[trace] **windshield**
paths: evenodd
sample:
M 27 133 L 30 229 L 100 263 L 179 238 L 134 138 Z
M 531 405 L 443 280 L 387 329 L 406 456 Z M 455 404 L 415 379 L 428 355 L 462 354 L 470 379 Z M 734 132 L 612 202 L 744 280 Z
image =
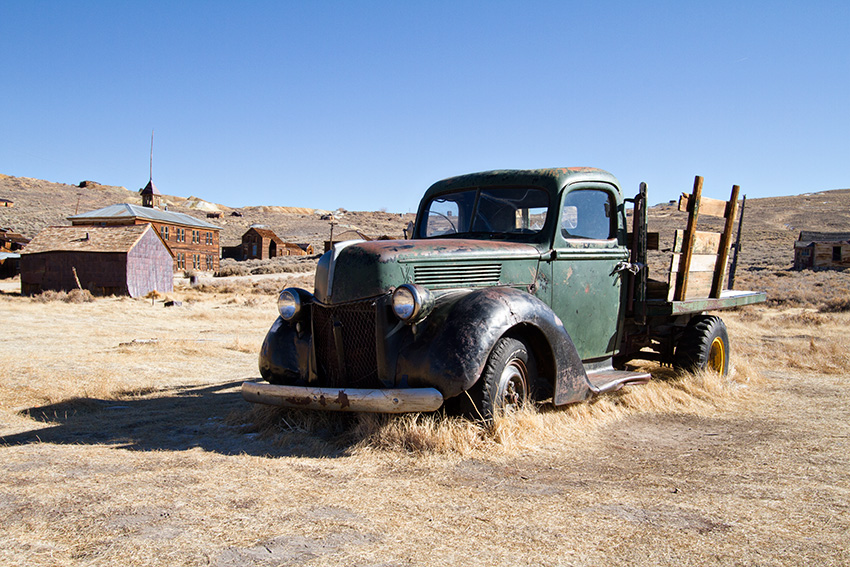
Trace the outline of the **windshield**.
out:
M 472 188 L 441 195 L 431 200 L 425 208 L 425 217 L 419 229 L 419 236 L 423 238 L 464 236 L 491 237 L 518 235 L 537 235 L 543 228 L 547 215 L 549 203 L 548 193 L 541 189 L 526 187 L 501 187 L 499 188 Z

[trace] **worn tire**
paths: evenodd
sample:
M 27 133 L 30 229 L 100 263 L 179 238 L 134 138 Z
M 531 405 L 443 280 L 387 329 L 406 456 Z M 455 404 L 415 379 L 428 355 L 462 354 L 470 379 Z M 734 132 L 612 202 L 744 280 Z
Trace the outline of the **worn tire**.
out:
M 536 364 L 532 353 L 522 341 L 508 337 L 502 337 L 492 349 L 479 381 L 468 391 L 474 406 L 474 417 L 490 423 L 496 415 L 514 410 L 533 400 L 537 375 Z
M 691 319 L 680 338 L 676 347 L 674 358 L 674 364 L 677 368 L 687 371 L 710 370 L 725 376 L 729 368 L 730 352 L 728 334 L 724 322 L 717 316 L 701 315 Z

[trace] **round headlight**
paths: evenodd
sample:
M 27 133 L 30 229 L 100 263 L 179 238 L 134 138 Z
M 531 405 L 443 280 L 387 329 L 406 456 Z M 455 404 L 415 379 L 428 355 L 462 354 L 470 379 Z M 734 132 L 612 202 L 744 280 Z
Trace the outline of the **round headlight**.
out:
M 392 305 L 393 311 L 398 318 L 407 323 L 414 323 L 424 318 L 429 313 L 433 303 L 430 294 L 428 290 L 415 284 L 403 284 L 396 289 L 392 296 Z
M 293 290 L 285 289 L 280 294 L 278 300 L 278 308 L 280 315 L 284 320 L 289 321 L 293 320 L 300 313 L 302 305 L 299 294 Z
M 413 288 L 406 284 L 396 289 L 392 297 L 392 305 L 395 315 L 403 321 L 407 321 L 414 317 L 418 311 L 419 307 L 418 298 Z

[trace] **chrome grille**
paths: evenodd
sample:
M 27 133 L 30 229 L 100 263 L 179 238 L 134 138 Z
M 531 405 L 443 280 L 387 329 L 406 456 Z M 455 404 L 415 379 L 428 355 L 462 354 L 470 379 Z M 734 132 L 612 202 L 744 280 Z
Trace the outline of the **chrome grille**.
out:
M 374 300 L 326 307 L 316 303 L 312 304 L 313 341 L 320 380 L 323 387 L 374 388 L 382 387 L 377 375 L 376 327 L 376 304 Z
M 434 288 L 447 287 L 461 287 L 487 285 L 498 285 L 501 275 L 501 264 L 476 264 L 474 265 L 424 265 L 414 266 L 414 279 L 415 283 Z

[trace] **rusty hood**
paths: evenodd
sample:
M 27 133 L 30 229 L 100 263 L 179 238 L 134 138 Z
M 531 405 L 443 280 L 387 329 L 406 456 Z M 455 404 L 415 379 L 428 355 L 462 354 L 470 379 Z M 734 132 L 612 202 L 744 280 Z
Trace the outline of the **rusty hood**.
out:
M 425 239 L 419 240 L 393 240 L 339 243 L 321 258 L 317 267 L 315 293 L 316 299 L 323 303 L 342 303 L 380 296 L 405 283 L 416 283 L 431 289 L 468 288 L 501 285 L 509 281 L 513 286 L 531 282 L 541 255 L 539 250 L 531 244 L 510 242 L 463 239 Z

